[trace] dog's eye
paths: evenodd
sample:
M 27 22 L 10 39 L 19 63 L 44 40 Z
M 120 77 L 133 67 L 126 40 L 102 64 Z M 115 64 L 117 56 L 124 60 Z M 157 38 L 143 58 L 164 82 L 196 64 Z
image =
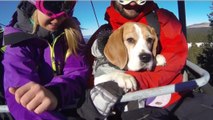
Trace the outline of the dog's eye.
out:
M 154 41 L 155 40 L 151 38 L 147 38 L 147 42 L 152 44 Z
M 133 38 L 127 38 L 127 42 L 130 43 L 134 43 L 135 42 Z

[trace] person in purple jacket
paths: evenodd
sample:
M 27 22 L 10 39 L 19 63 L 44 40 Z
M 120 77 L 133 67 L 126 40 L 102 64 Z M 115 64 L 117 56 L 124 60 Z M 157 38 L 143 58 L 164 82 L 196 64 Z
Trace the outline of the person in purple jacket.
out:
M 83 95 L 87 86 L 87 81 L 89 73 L 89 67 L 86 61 L 86 53 L 85 55 L 86 48 L 77 19 L 72 16 L 73 11 L 76 1 L 53 1 L 55 2 L 47 1 L 35 1 L 31 0 L 29 1 L 21 1 L 17 8 L 12 20 L 9 25 L 5 28 L 4 37 L 4 43 L 6 47 L 3 63 L 4 67 L 4 88 L 7 104 L 11 113 L 16 120 L 66 120 L 66 117 L 60 112 L 64 109 L 68 107 L 74 111 L 75 111 L 79 103 L 80 99 Z M 73 118 L 75 118 L 75 114 L 73 112 Z

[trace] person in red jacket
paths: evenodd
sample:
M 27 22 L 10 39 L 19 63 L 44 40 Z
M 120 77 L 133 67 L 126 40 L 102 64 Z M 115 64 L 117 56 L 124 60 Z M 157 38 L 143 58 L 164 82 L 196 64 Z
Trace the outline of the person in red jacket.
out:
M 174 14 L 169 11 L 165 9 L 159 8 L 156 3 L 152 1 L 140 0 L 117 0 L 115 1 L 111 1 L 110 5 L 107 9 L 105 15 L 105 20 L 108 21 L 108 24 L 101 27 L 97 31 L 91 38 L 88 44 L 92 43 L 95 36 L 98 36 L 92 47 L 92 54 L 99 57 L 98 59 L 95 59 L 95 64 L 93 72 L 95 77 L 108 71 L 112 72 L 113 69 L 104 69 L 105 66 L 109 67 L 110 65 L 103 60 L 99 60 L 104 56 L 98 53 L 99 47 L 98 41 L 107 39 L 108 30 L 109 31 L 114 31 L 127 22 L 138 22 L 146 24 L 154 27 L 158 33 L 158 37 L 160 41 L 160 49 L 159 53 L 165 57 L 166 61 L 166 66 L 156 66 L 154 70 L 150 71 L 126 71 L 126 73 L 134 77 L 137 83 L 137 89 L 144 89 L 153 88 L 166 85 L 175 84 L 183 82 L 183 77 L 182 72 L 186 62 L 188 51 L 187 43 L 185 36 L 182 31 L 182 26 Z M 183 93 L 175 93 L 163 96 L 158 96 L 154 98 L 149 98 L 144 102 L 140 104 L 140 101 L 136 101 L 125 103 L 124 104 L 127 104 L 127 108 L 123 108 L 124 105 L 120 105 L 119 100 L 125 92 L 115 79 L 104 83 L 98 84 L 88 92 L 86 99 L 87 99 L 78 111 L 81 116 L 86 116 L 87 120 L 103 119 L 108 117 L 108 119 L 139 120 L 137 119 L 156 120 L 164 120 L 185 119 L 183 118 L 190 119 L 194 116 L 189 114 L 184 115 L 180 112 L 184 109 L 186 113 L 187 109 L 180 107 L 173 115 L 174 111 L 182 99 L 184 95 Z M 117 110 L 118 107 L 121 112 L 121 118 L 119 113 L 116 114 L 120 117 L 119 118 L 115 115 L 110 115 L 112 109 Z M 165 99 L 163 105 L 159 105 L 159 99 Z M 86 111 L 85 108 L 90 109 L 90 111 Z M 92 109 L 96 109 L 97 112 L 92 111 Z M 151 20 L 150 19 L 149 15 L 152 15 Z M 190 105 L 194 105 L 192 101 Z M 158 21 L 156 22 L 151 22 L 149 21 Z M 103 36 L 107 36 L 105 39 Z M 101 66 L 103 69 L 100 69 Z M 97 49 L 97 51 L 93 50 Z M 186 106 L 188 105 L 182 104 Z
M 167 62 L 165 66 L 158 66 L 152 71 L 135 72 L 129 71 L 126 73 L 133 75 L 136 79 L 139 84 L 139 88 L 144 89 L 162 86 L 170 84 L 174 84 L 182 82 L 183 77 L 181 72 L 185 64 L 187 57 L 188 51 L 186 39 L 183 33 L 181 24 L 175 16 L 175 15 L 167 10 L 163 9 L 158 9 L 158 6 L 152 1 L 148 1 L 142 5 L 138 5 L 137 2 L 132 1 L 125 5 L 123 5 L 119 2 L 111 2 L 111 6 L 107 8 L 106 13 L 106 19 L 111 26 L 113 30 L 115 30 L 122 25 L 127 22 L 131 21 L 144 23 L 149 25 L 149 21 L 148 21 L 146 16 L 151 12 L 155 12 L 160 25 L 160 30 L 159 37 L 161 48 L 160 54 L 161 54 L 165 57 Z M 167 104 L 169 105 L 177 101 L 180 97 L 179 93 L 175 93 L 172 97 L 171 101 Z

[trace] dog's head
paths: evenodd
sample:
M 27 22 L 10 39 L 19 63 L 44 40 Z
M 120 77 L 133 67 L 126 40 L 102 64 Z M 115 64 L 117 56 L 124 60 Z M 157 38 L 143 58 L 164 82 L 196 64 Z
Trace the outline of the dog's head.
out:
M 128 70 L 137 71 L 142 69 L 147 70 L 151 70 L 155 62 L 154 63 L 154 58 L 156 55 L 156 51 L 158 43 L 158 39 L 155 30 L 151 27 L 147 25 L 141 23 L 131 22 L 127 22 L 111 34 L 107 43 L 104 49 L 104 53 L 107 59 L 113 64 L 117 66 L 121 69 L 127 68 L 126 69 Z

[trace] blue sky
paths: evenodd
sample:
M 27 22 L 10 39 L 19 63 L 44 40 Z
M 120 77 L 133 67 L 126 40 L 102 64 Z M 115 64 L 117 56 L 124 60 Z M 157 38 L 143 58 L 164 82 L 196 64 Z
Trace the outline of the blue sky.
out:
M 213 1 L 209 0 L 184 0 L 187 2 L 185 3 L 186 9 L 186 19 L 187 25 L 189 25 L 204 22 L 209 22 L 208 20 L 207 13 L 208 15 L 211 11 L 210 7 Z M 75 5 L 74 15 L 78 18 L 81 23 L 81 28 L 83 28 L 82 31 L 84 35 L 91 35 L 98 27 L 92 8 L 92 6 L 89 0 L 81 0 Z M 13 1 L 9 0 L 5 1 L 0 0 L 0 23 L 7 25 L 10 20 L 12 15 L 16 9 L 16 7 L 19 2 L 20 1 Z M 98 21 L 100 25 L 106 23 L 104 19 L 104 14 L 106 9 L 110 4 L 110 2 L 106 0 L 93 0 L 93 4 L 98 18 Z M 178 17 L 177 2 L 176 0 L 154 0 L 159 6 L 160 7 L 167 9 L 171 11 Z

